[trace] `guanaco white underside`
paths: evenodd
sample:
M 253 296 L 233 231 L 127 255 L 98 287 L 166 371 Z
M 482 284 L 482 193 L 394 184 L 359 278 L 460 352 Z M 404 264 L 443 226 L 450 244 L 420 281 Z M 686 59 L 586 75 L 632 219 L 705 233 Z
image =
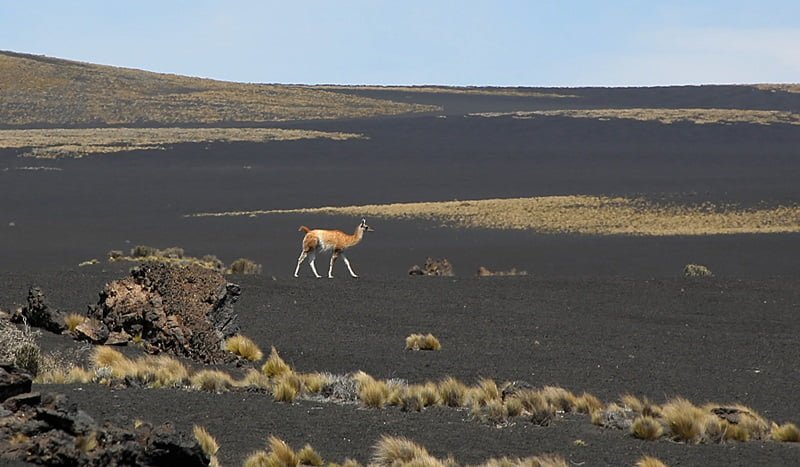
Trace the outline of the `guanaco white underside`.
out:
M 328 273 L 328 278 L 333 278 L 333 268 L 335 262 L 341 255 L 352 277 L 358 277 L 353 270 L 349 261 L 344 252 L 345 249 L 350 248 L 356 245 L 362 240 L 364 232 L 369 231 L 373 231 L 373 229 L 367 225 L 366 220 L 362 219 L 360 223 L 356 228 L 354 234 L 347 234 L 339 230 L 311 229 L 305 226 L 300 226 L 298 230 L 306 233 L 302 242 L 302 250 L 298 260 L 295 272 L 293 277 L 298 277 L 299 270 L 302 262 L 308 257 L 310 266 L 314 274 L 317 278 L 321 278 L 316 269 L 315 264 L 316 254 L 323 251 L 333 250 Z

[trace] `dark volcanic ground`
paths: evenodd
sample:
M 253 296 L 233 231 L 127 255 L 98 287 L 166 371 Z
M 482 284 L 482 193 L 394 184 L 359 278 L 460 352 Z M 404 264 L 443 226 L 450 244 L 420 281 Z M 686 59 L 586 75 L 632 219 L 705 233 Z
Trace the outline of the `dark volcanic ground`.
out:
M 524 232 L 466 231 L 439 227 L 435 223 L 369 220 L 376 231 L 348 255 L 363 278 L 351 281 L 340 263 L 335 281 L 311 279 L 306 265 L 299 280 L 290 279 L 299 248 L 298 224 L 351 230 L 358 219 L 293 215 L 232 218 L 184 218 L 194 212 L 561 194 L 641 195 L 654 198 L 758 204 L 795 203 L 800 199 L 800 130 L 792 125 L 701 125 L 549 118 L 524 119 L 464 117 L 465 112 L 551 108 L 554 100 L 414 94 L 419 102 L 439 101 L 447 118 L 429 116 L 359 121 L 300 123 L 285 126 L 358 132 L 370 139 L 344 142 L 310 141 L 258 144 L 179 145 L 168 150 L 52 161 L 18 159 L 12 151 L 0 152 L 0 307 L 8 309 L 23 302 L 28 285 L 41 285 L 54 305 L 75 312 L 94 302 L 105 281 L 124 276 L 129 264 L 76 267 L 79 262 L 138 244 L 184 247 L 189 255 L 215 254 L 227 262 L 243 255 L 264 265 L 263 276 L 232 278 L 244 287 L 239 309 L 244 332 L 266 349 L 273 344 L 299 371 L 366 371 L 377 377 L 399 377 L 415 382 L 452 375 L 471 383 L 480 377 L 527 380 L 535 384 L 555 384 L 610 400 L 627 391 L 661 402 L 677 394 L 695 401 L 743 402 L 772 420 L 800 422 L 797 396 L 800 293 L 800 235 L 639 238 L 541 235 Z M 654 454 L 673 465 L 793 465 L 800 456 L 797 446 L 757 443 L 700 446 L 636 441 L 620 432 L 601 430 L 579 416 L 542 429 L 521 424 L 499 430 L 468 420 L 468 413 L 439 408 L 416 414 L 305 402 L 288 406 L 256 394 L 213 395 L 173 391 L 113 391 L 97 386 L 59 387 L 98 419 L 172 421 L 186 430 L 194 423 L 206 425 L 222 444 L 222 461 L 232 466 L 274 433 L 298 447 L 308 441 L 331 461 L 350 456 L 366 461 L 370 447 L 382 433 L 405 434 L 426 445 L 436 456 L 451 453 L 461 462 L 476 462 L 490 456 L 556 452 L 585 465 L 629 465 L 642 454 Z M 584 106 L 679 107 L 800 108 L 797 96 L 728 87 L 582 91 Z M 457 278 L 409 278 L 404 272 L 427 256 L 450 258 Z M 443 341 L 438 353 L 403 352 L 404 337 L 412 332 L 432 332 Z M 477 266 L 527 269 L 528 277 L 474 278 Z M 718 276 L 704 282 L 680 278 L 684 264 L 706 263 Z M 69 345 L 68 341 L 48 336 L 46 348 Z M 25 166 L 58 167 L 61 171 L 18 171 Z

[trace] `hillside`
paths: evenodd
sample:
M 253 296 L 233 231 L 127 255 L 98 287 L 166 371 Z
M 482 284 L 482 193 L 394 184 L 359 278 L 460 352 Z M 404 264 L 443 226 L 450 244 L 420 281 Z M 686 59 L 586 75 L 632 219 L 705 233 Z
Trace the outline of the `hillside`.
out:
M 375 117 L 437 110 L 432 106 L 409 104 L 333 92 L 301 86 L 235 83 L 84 63 L 4 51 L 0 51 L 0 125 L 7 127 L 97 126 L 114 125 L 178 125 L 188 123 L 211 124 L 225 122 L 245 122 L 249 123 L 300 120 Z

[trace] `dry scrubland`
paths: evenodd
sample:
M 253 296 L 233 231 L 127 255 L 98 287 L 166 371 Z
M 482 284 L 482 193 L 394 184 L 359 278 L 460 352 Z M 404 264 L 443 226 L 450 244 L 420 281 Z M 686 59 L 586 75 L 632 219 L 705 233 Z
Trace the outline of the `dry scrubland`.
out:
M 278 121 L 369 117 L 436 111 L 436 107 L 359 97 L 302 86 L 234 83 L 77 62 L 9 52 L 0 52 L 0 122 L 8 126 L 43 125 L 119 125 L 149 123 L 161 124 Z
M 800 232 L 800 206 L 796 205 L 743 209 L 733 206 L 711 204 L 691 205 L 662 204 L 635 198 L 583 196 L 552 196 L 528 198 L 388 204 L 339 207 L 327 207 L 285 210 L 247 211 L 216 213 L 202 213 L 190 215 L 197 217 L 220 216 L 250 216 L 295 213 L 364 216 L 407 219 L 424 219 L 441 222 L 450 226 L 469 228 L 521 229 L 547 233 L 571 233 L 601 235 L 645 235 L 649 236 Z
M 778 124 L 800 125 L 800 114 L 794 112 L 771 110 L 715 109 L 700 109 L 682 108 L 678 109 L 660 108 L 627 108 L 625 109 L 584 109 L 502 112 L 475 113 L 471 116 L 491 118 L 508 116 L 519 119 L 530 119 L 539 116 L 549 116 L 594 119 L 625 119 L 641 121 L 652 121 L 664 124 L 671 124 L 679 122 L 690 122 L 696 124 L 726 124 L 743 123 L 767 125 Z
M 413 93 L 432 94 L 447 94 L 470 95 L 525 97 L 546 98 L 578 98 L 578 96 L 570 94 L 563 94 L 555 92 L 544 92 L 521 88 L 468 87 L 421 86 L 348 86 L 327 85 L 314 87 L 315 89 L 328 90 L 349 90 L 356 91 L 360 90 L 379 91 L 397 91 Z
M 94 128 L 90 129 L 44 129 L 0 130 L 0 149 L 27 149 L 23 156 L 49 159 L 63 157 L 82 157 L 87 155 L 113 153 L 126 151 L 163 149 L 167 146 L 182 143 L 226 142 L 253 142 L 286 141 L 321 138 L 333 140 L 346 140 L 365 136 L 350 133 L 270 128 Z

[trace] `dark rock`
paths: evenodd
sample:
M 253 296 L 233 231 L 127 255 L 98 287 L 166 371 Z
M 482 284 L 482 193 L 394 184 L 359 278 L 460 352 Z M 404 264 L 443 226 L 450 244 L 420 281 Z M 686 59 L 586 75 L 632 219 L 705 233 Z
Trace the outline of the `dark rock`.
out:
M 34 407 L 40 404 L 42 399 L 40 393 L 36 392 L 30 392 L 10 397 L 3 402 L 3 407 L 11 412 L 17 412 L 23 407 Z
M 409 275 L 443 276 L 452 276 L 454 275 L 452 266 L 447 259 L 443 259 L 435 260 L 429 257 L 428 257 L 423 267 L 421 269 L 417 264 L 411 267 L 408 272 Z
M 107 327 L 103 323 L 93 319 L 86 319 L 75 328 L 75 334 L 78 339 L 82 340 L 86 340 L 92 343 L 97 344 L 105 343 L 109 337 L 110 333 Z
M 209 460 L 195 440 L 188 435 L 177 433 L 170 424 L 155 428 L 145 422 L 134 431 L 115 426 L 109 423 L 99 426 L 95 421 L 60 394 L 47 393 L 40 396 L 27 394 L 7 400 L 6 417 L 0 425 L 0 464 L 23 462 L 52 465 L 160 465 L 209 466 Z
M 32 383 L 31 376 L 14 366 L 6 364 L 0 364 L 0 403 L 11 397 L 27 393 L 31 391 Z
M 228 283 L 220 273 L 197 266 L 150 262 L 131 269 L 130 277 L 107 284 L 101 293 L 98 304 L 89 308 L 89 317 L 104 326 L 110 332 L 100 342 L 106 343 L 117 342 L 128 336 L 141 336 L 143 347 L 152 352 L 166 351 L 209 363 L 229 362 L 236 358 L 223 350 L 224 340 L 239 332 L 234 305 L 241 292 L 239 285 Z
M 28 292 L 27 301 L 27 305 L 23 307 L 11 317 L 13 322 L 20 322 L 24 321 L 31 326 L 42 328 L 55 333 L 60 333 L 66 329 L 62 314 L 58 309 L 50 307 L 42 290 L 38 287 L 31 287 Z
M 123 330 L 120 331 L 110 332 L 105 342 L 106 345 L 126 345 L 131 341 L 131 337 L 128 333 Z

